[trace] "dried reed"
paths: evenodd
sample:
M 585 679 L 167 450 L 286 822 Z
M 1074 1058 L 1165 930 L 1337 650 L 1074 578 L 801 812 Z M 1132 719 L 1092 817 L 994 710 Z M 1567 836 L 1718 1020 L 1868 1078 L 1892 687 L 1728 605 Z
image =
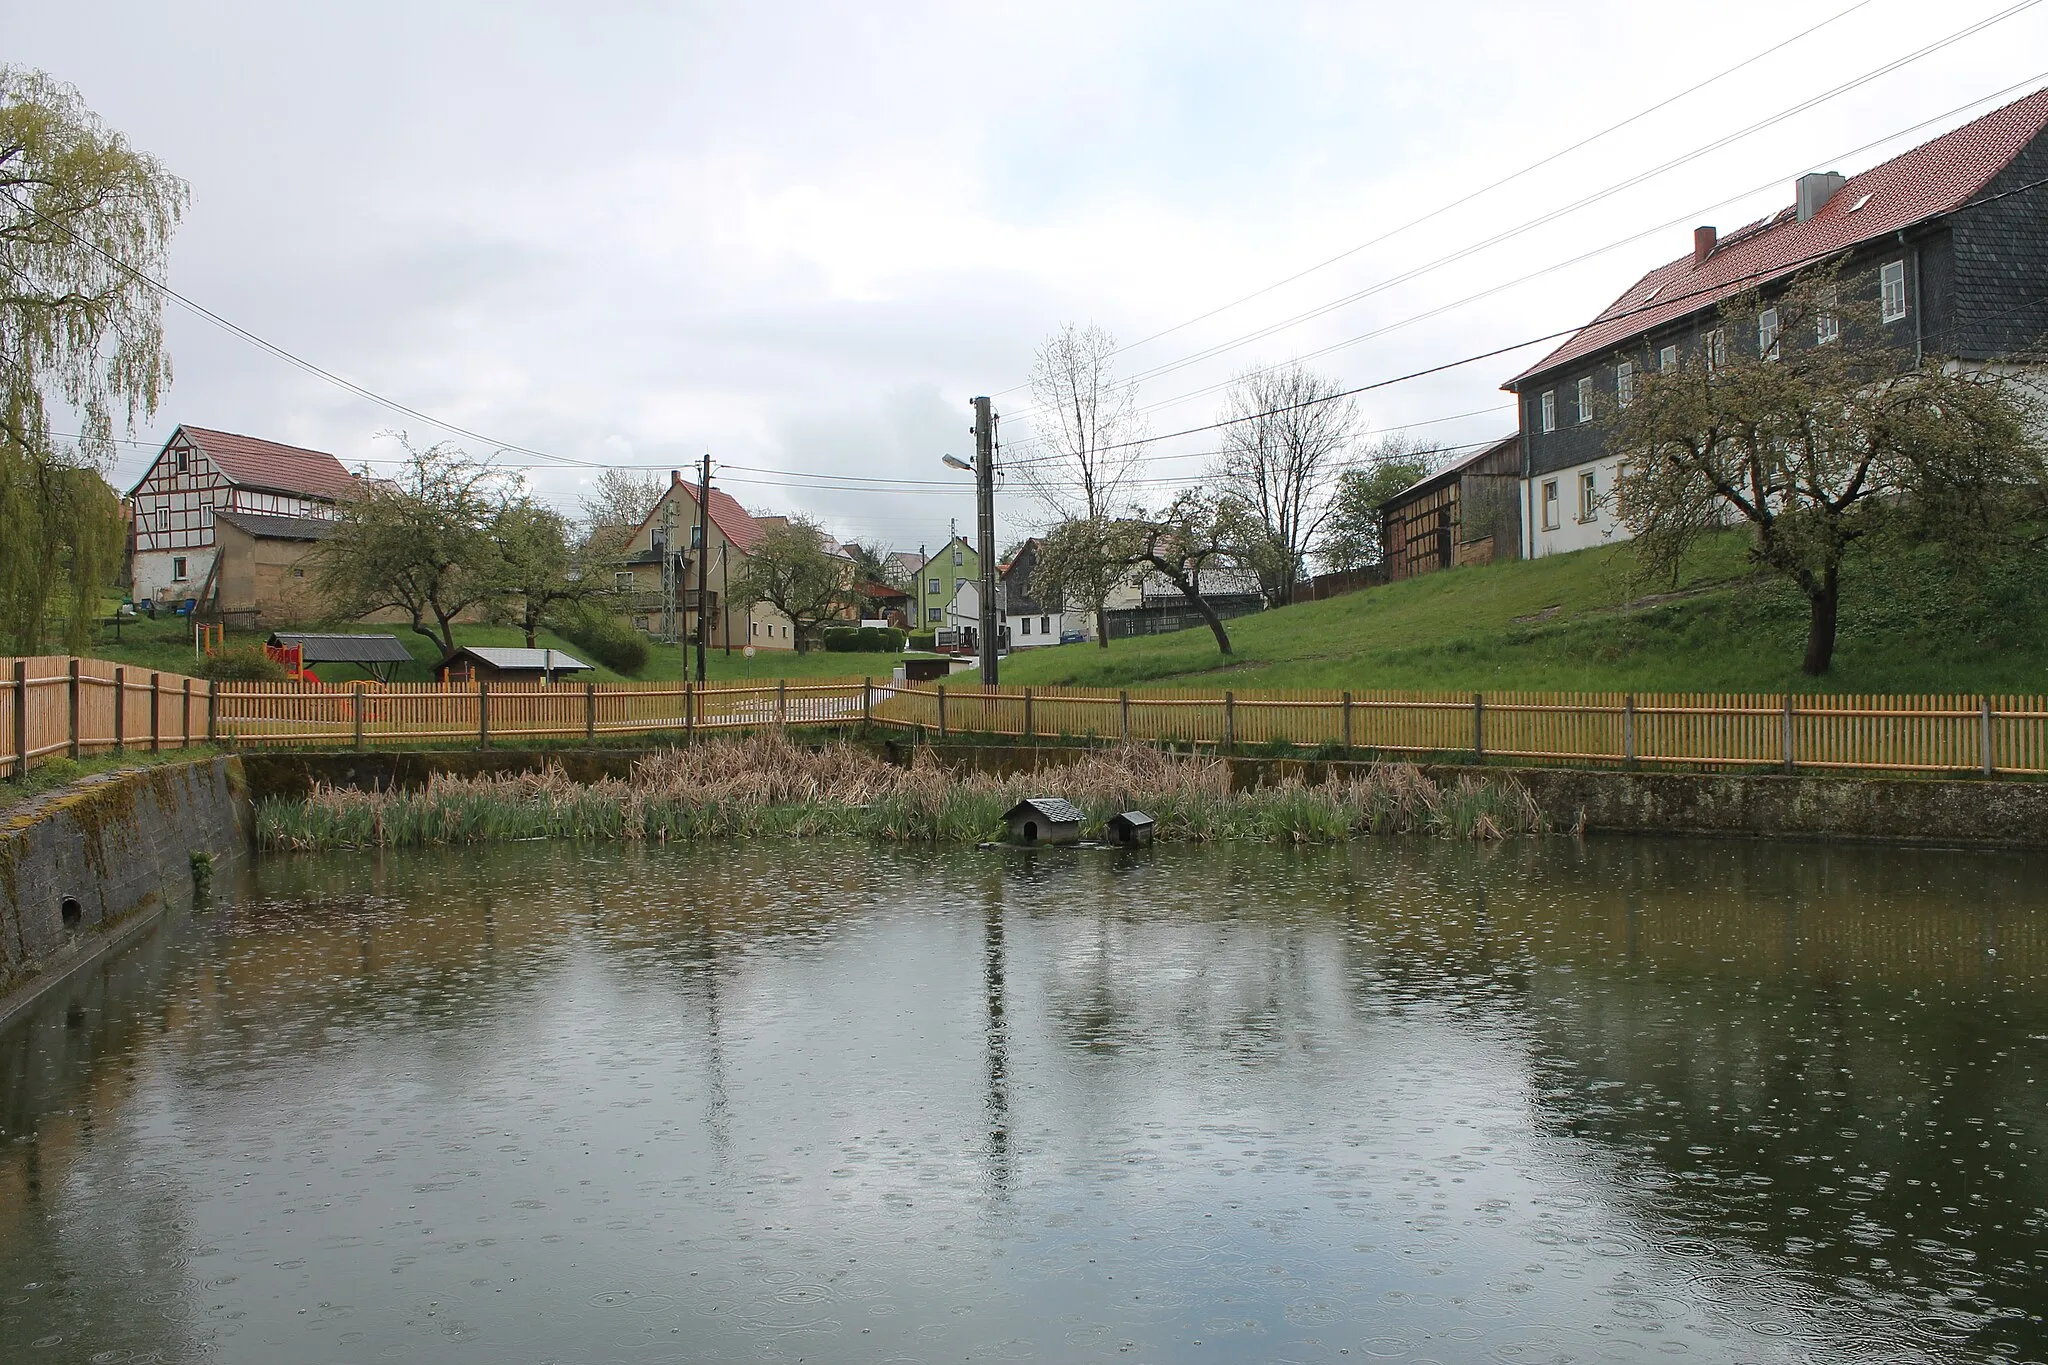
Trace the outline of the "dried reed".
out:
M 258 811 L 262 846 L 279 850 L 446 845 L 536 838 L 641 841 L 735 837 L 858 836 L 896 841 L 968 843 L 1000 836 L 1002 813 L 1024 795 L 1058 793 L 1077 803 L 1096 827 L 1117 811 L 1138 808 L 1154 814 L 1159 839 L 1186 841 L 1332 842 L 1359 836 L 1419 833 L 1451 838 L 1495 839 L 1544 831 L 1544 819 L 1527 791 L 1512 779 L 1462 779 L 1445 788 L 1407 764 L 1385 764 L 1313 785 L 1295 779 L 1233 793 L 1226 763 L 1211 756 L 1175 756 L 1138 744 L 1087 752 L 1066 765 L 1008 777 L 950 771 L 928 750 L 918 750 L 908 768 L 891 765 L 869 750 L 842 741 L 808 748 L 767 734 L 727 738 L 662 752 L 639 761 L 628 778 L 576 784 L 554 765 L 538 773 L 484 777 L 434 776 L 423 789 L 366 791 L 321 785 L 305 800 L 264 802 Z

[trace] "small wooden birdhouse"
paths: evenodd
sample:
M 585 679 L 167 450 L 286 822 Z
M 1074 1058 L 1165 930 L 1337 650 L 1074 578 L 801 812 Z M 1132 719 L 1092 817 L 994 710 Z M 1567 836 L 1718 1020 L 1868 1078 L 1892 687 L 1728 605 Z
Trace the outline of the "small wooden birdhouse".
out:
M 1111 843 L 1124 846 L 1144 846 L 1152 843 L 1155 831 L 1155 821 L 1151 816 L 1141 811 L 1132 810 L 1115 815 L 1107 823 L 1107 836 Z
M 1027 846 L 1072 844 L 1079 841 L 1085 814 L 1070 802 L 1057 797 L 1031 797 L 1021 801 L 1004 815 L 1010 842 Z

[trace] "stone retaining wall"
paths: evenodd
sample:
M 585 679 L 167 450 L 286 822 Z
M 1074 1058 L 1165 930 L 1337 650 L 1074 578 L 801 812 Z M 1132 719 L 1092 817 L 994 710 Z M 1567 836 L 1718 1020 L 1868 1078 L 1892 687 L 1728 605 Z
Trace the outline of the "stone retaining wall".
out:
M 189 905 L 193 894 L 193 854 L 210 854 L 219 878 L 250 850 L 254 824 L 239 762 L 231 757 L 102 773 L 7 811 L 0 819 L 0 1022 L 47 985 L 107 952 L 152 923 L 164 910 Z

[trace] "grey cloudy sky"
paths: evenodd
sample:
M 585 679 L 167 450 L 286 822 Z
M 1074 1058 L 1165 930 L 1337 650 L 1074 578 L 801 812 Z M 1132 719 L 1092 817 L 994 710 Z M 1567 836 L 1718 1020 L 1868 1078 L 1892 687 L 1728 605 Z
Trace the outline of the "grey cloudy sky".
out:
M 727 488 L 756 510 L 808 510 L 841 536 L 913 547 L 973 522 L 965 478 L 949 488 L 938 456 L 970 451 L 968 397 L 995 393 L 1013 447 L 1028 439 L 1030 352 L 1062 320 L 1093 321 L 1135 342 L 1383 234 L 1839 14 L 1807 38 L 1507 186 L 1266 295 L 1128 351 L 1155 433 L 1212 421 L 1229 375 L 1378 332 L 1314 362 L 1347 384 L 1367 383 L 1585 321 L 1645 269 L 1689 250 L 1691 222 L 1734 226 L 1789 202 L 1791 178 L 1811 168 L 1859 169 L 2048 81 L 2048 5 L 1900 0 L 1688 4 L 1406 3 L 662 4 L 125 4 L 0 0 L 0 58 L 70 79 L 105 118 L 191 183 L 193 207 L 172 249 L 177 289 L 291 351 L 446 422 L 577 461 L 668 468 L 712 452 Z M 352 464 L 393 454 L 380 432 L 445 435 L 310 377 L 174 307 L 168 317 L 177 383 L 113 475 L 125 487 L 180 420 L 332 450 Z M 1369 420 L 1457 444 L 1512 429 L 1501 384 L 1534 350 L 1370 393 Z M 1758 123 L 1977 22 L 2018 8 L 1985 30 L 1611 195 L 1601 191 Z M 1181 367 L 1146 373 L 1432 263 L 1592 195 L 1595 201 L 1301 324 Z M 1213 436 L 1158 443 L 1154 478 L 1196 475 Z M 524 461 L 540 494 L 570 508 L 588 469 Z M 826 476 L 930 480 L 913 488 L 831 488 Z

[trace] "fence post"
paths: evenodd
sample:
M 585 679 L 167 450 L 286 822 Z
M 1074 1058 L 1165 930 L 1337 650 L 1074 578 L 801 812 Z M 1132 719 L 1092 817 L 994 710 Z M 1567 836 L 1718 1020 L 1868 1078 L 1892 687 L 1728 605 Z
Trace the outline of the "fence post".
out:
M 592 682 L 585 682 L 585 733 L 586 743 L 594 742 L 596 709 L 596 684 Z
M 684 698 L 686 742 L 693 740 L 696 723 L 696 695 L 693 681 L 686 681 Z
M 81 669 L 79 660 L 75 656 L 69 660 L 68 677 L 68 721 L 69 739 L 68 756 L 74 760 L 80 758 L 81 750 L 80 726 L 81 722 Z
M 192 679 L 188 678 L 183 679 L 181 713 L 180 748 L 191 748 Z
M 1224 696 L 1224 715 L 1223 744 L 1226 749 L 1234 748 L 1235 742 L 1234 707 L 1234 691 L 1226 690 Z
M 489 719 L 489 693 L 488 682 L 480 678 L 477 683 L 477 696 L 479 749 L 486 749 L 490 748 Z
M 28 695 L 27 664 L 25 660 L 16 659 L 13 672 L 14 707 L 13 724 L 14 775 L 18 780 L 25 777 L 28 770 L 29 749 L 28 726 Z
M 160 704 L 161 694 L 160 673 L 152 672 L 150 676 L 149 722 L 150 726 L 150 752 L 157 755 L 161 752 Z
M 1130 699 L 1127 691 L 1120 691 L 1119 696 L 1120 718 L 1120 731 L 1121 739 L 1128 742 L 1131 736 L 1130 715 Z
M 1483 693 L 1474 692 L 1473 697 L 1473 750 L 1477 761 L 1483 763 L 1485 759 L 1484 738 L 1484 710 Z
M 1635 699 L 1633 694 L 1627 694 L 1624 699 L 1623 720 L 1623 745 L 1625 766 L 1632 769 L 1636 766 Z
M 1342 694 L 1341 737 L 1343 748 L 1348 752 L 1353 748 L 1352 694 L 1347 691 Z
M 1023 692 L 1023 728 L 1025 737 L 1035 737 L 1035 730 L 1033 706 L 1033 690 L 1027 686 Z
M 937 684 L 936 689 L 936 706 L 938 735 L 943 739 L 947 733 L 946 704 L 946 696 L 944 684 Z
M 1788 775 L 1795 772 L 1794 698 L 1788 692 L 1783 699 L 1782 739 L 1783 747 L 1783 770 Z
M 207 715 L 207 736 L 209 744 L 216 743 L 218 738 L 220 683 L 215 680 L 208 681 Z
M 871 724 L 872 712 L 872 676 L 864 676 L 863 681 L 861 732 L 864 736 L 868 733 Z
M 1981 698 L 1980 725 L 1980 746 L 1982 773 L 1987 778 L 1995 775 L 1995 756 L 1993 744 L 1993 704 L 1989 697 Z
M 114 678 L 114 751 L 118 753 L 125 749 L 126 727 L 126 691 L 125 668 L 116 667 Z
M 353 746 L 356 751 L 362 751 L 365 747 L 364 724 L 365 696 L 363 688 L 352 689 L 351 703 L 352 715 Z
M 778 730 L 785 728 L 786 724 L 786 678 L 779 678 L 777 682 L 776 697 L 775 724 Z

